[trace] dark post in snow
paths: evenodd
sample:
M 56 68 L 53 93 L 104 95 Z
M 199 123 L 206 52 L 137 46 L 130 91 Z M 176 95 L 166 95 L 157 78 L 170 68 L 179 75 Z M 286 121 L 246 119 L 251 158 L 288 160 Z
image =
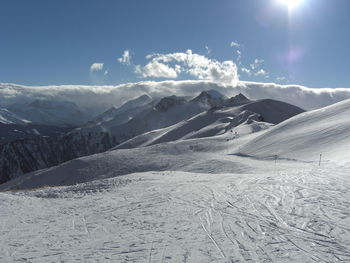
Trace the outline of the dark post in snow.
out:
M 276 155 L 274 155 L 275 165 L 275 169 L 276 171 L 277 158 L 279 157 Z
M 322 154 L 321 152 L 319 159 L 319 166 L 321 166 Z

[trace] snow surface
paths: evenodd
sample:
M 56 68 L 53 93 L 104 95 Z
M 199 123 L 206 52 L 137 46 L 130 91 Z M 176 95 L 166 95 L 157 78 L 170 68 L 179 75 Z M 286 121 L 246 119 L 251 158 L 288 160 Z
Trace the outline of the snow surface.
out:
M 33 191 L 7 192 L 0 193 L 0 214 L 1 218 L 0 261 L 7 262 L 220 262 L 350 262 L 350 219 L 348 206 L 350 201 L 350 169 L 330 166 L 320 169 L 314 165 L 278 163 L 275 170 L 272 162 L 264 161 L 255 168 L 265 170 L 268 165 L 270 170 L 262 173 L 256 172 L 249 174 L 208 174 L 165 171 L 135 174 L 67 187 L 45 188 Z
M 174 142 L 164 143 L 146 147 L 127 149 L 115 150 L 75 159 L 57 166 L 37 171 L 23 175 L 15 179 L 0 185 L 0 190 L 17 189 L 25 189 L 36 188 L 46 186 L 52 186 L 69 185 L 124 175 L 137 172 L 173 170 L 180 171 L 212 173 L 223 173 L 235 171 L 237 173 L 244 173 L 253 169 L 253 166 L 243 160 L 247 159 L 245 158 L 232 155 L 229 153 L 250 138 L 258 136 L 259 132 L 236 138 L 234 133 L 229 132 L 220 136 L 188 140 L 181 140 Z M 251 130 L 249 126 L 244 129 L 249 133 Z M 253 162 L 259 162 L 258 159 Z
M 319 159 L 320 154 L 322 154 L 322 159 L 334 162 L 350 163 L 350 99 L 318 110 L 303 113 L 283 122 L 269 130 L 265 133 L 251 141 L 241 148 L 240 153 L 263 158 L 276 155 L 280 158 L 289 158 L 301 160 L 315 161 Z

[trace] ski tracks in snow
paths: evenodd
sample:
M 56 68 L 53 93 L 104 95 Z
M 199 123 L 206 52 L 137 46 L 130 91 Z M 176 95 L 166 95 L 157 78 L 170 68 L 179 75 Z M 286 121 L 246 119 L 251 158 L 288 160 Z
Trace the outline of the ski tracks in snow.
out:
M 295 168 L 263 174 L 199 174 L 179 172 L 153 172 L 136 174 L 69 187 L 52 188 L 23 192 L 0 193 L 1 237 L 0 262 L 10 262 L 20 261 L 37 262 L 60 261 L 71 262 L 259 262 L 350 262 L 350 182 L 349 169 L 342 167 L 326 167 L 321 169 L 313 167 L 297 166 Z

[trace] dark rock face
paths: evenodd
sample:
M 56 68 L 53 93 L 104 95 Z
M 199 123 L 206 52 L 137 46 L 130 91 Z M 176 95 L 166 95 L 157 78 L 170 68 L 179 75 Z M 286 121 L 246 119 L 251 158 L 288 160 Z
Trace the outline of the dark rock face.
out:
M 217 92 L 214 93 L 213 91 L 203 91 L 196 97 L 192 100 L 192 102 L 197 103 L 199 103 L 203 105 L 207 105 L 209 107 L 207 108 L 219 107 L 223 106 L 225 101 L 225 97 L 221 94 Z
M 230 106 L 238 105 L 246 103 L 250 101 L 250 100 L 241 93 L 239 93 L 239 94 L 227 100 L 226 104 Z
M 107 133 L 99 132 L 101 133 L 91 133 L 80 137 L 70 134 L 58 137 L 45 137 L 41 136 L 14 141 L 0 145 L 0 183 L 3 183 L 13 178 L 29 172 L 57 165 L 75 158 L 105 151 L 117 144 L 116 140 Z
M 157 110 L 162 111 L 166 111 L 169 109 L 178 105 L 184 104 L 187 102 L 184 97 L 170 96 L 168 97 L 162 98 L 157 104 L 155 107 Z
M 42 125 L 29 123 L 24 125 L 14 124 L 4 124 L 0 123 L 0 144 L 8 143 L 9 142 L 28 138 L 32 138 L 40 136 L 49 136 L 56 137 L 65 134 L 70 131 L 76 127 L 62 127 Z

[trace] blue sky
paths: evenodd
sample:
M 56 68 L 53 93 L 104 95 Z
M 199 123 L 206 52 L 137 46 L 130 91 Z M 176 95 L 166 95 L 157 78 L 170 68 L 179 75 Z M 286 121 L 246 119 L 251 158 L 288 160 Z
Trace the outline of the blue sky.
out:
M 350 68 L 348 64 L 350 60 L 350 31 L 349 0 L 304 0 L 290 12 L 286 6 L 277 0 L 103 0 L 96 1 L 80 0 L 37 0 L 33 1 L 17 0 L 1 0 L 0 5 L 0 82 L 6 82 L 33 85 L 66 84 L 115 84 L 145 80 L 213 78 L 219 74 L 218 80 L 227 79 L 236 63 L 240 80 L 301 84 L 311 87 L 350 87 Z M 206 71 L 208 67 L 194 65 L 198 60 L 216 68 L 213 76 Z M 118 60 L 125 50 L 129 50 L 129 56 Z M 147 54 L 159 54 L 147 59 Z M 190 53 L 192 63 L 187 62 Z M 234 64 L 222 63 L 230 60 Z M 240 59 L 237 50 L 242 54 Z

